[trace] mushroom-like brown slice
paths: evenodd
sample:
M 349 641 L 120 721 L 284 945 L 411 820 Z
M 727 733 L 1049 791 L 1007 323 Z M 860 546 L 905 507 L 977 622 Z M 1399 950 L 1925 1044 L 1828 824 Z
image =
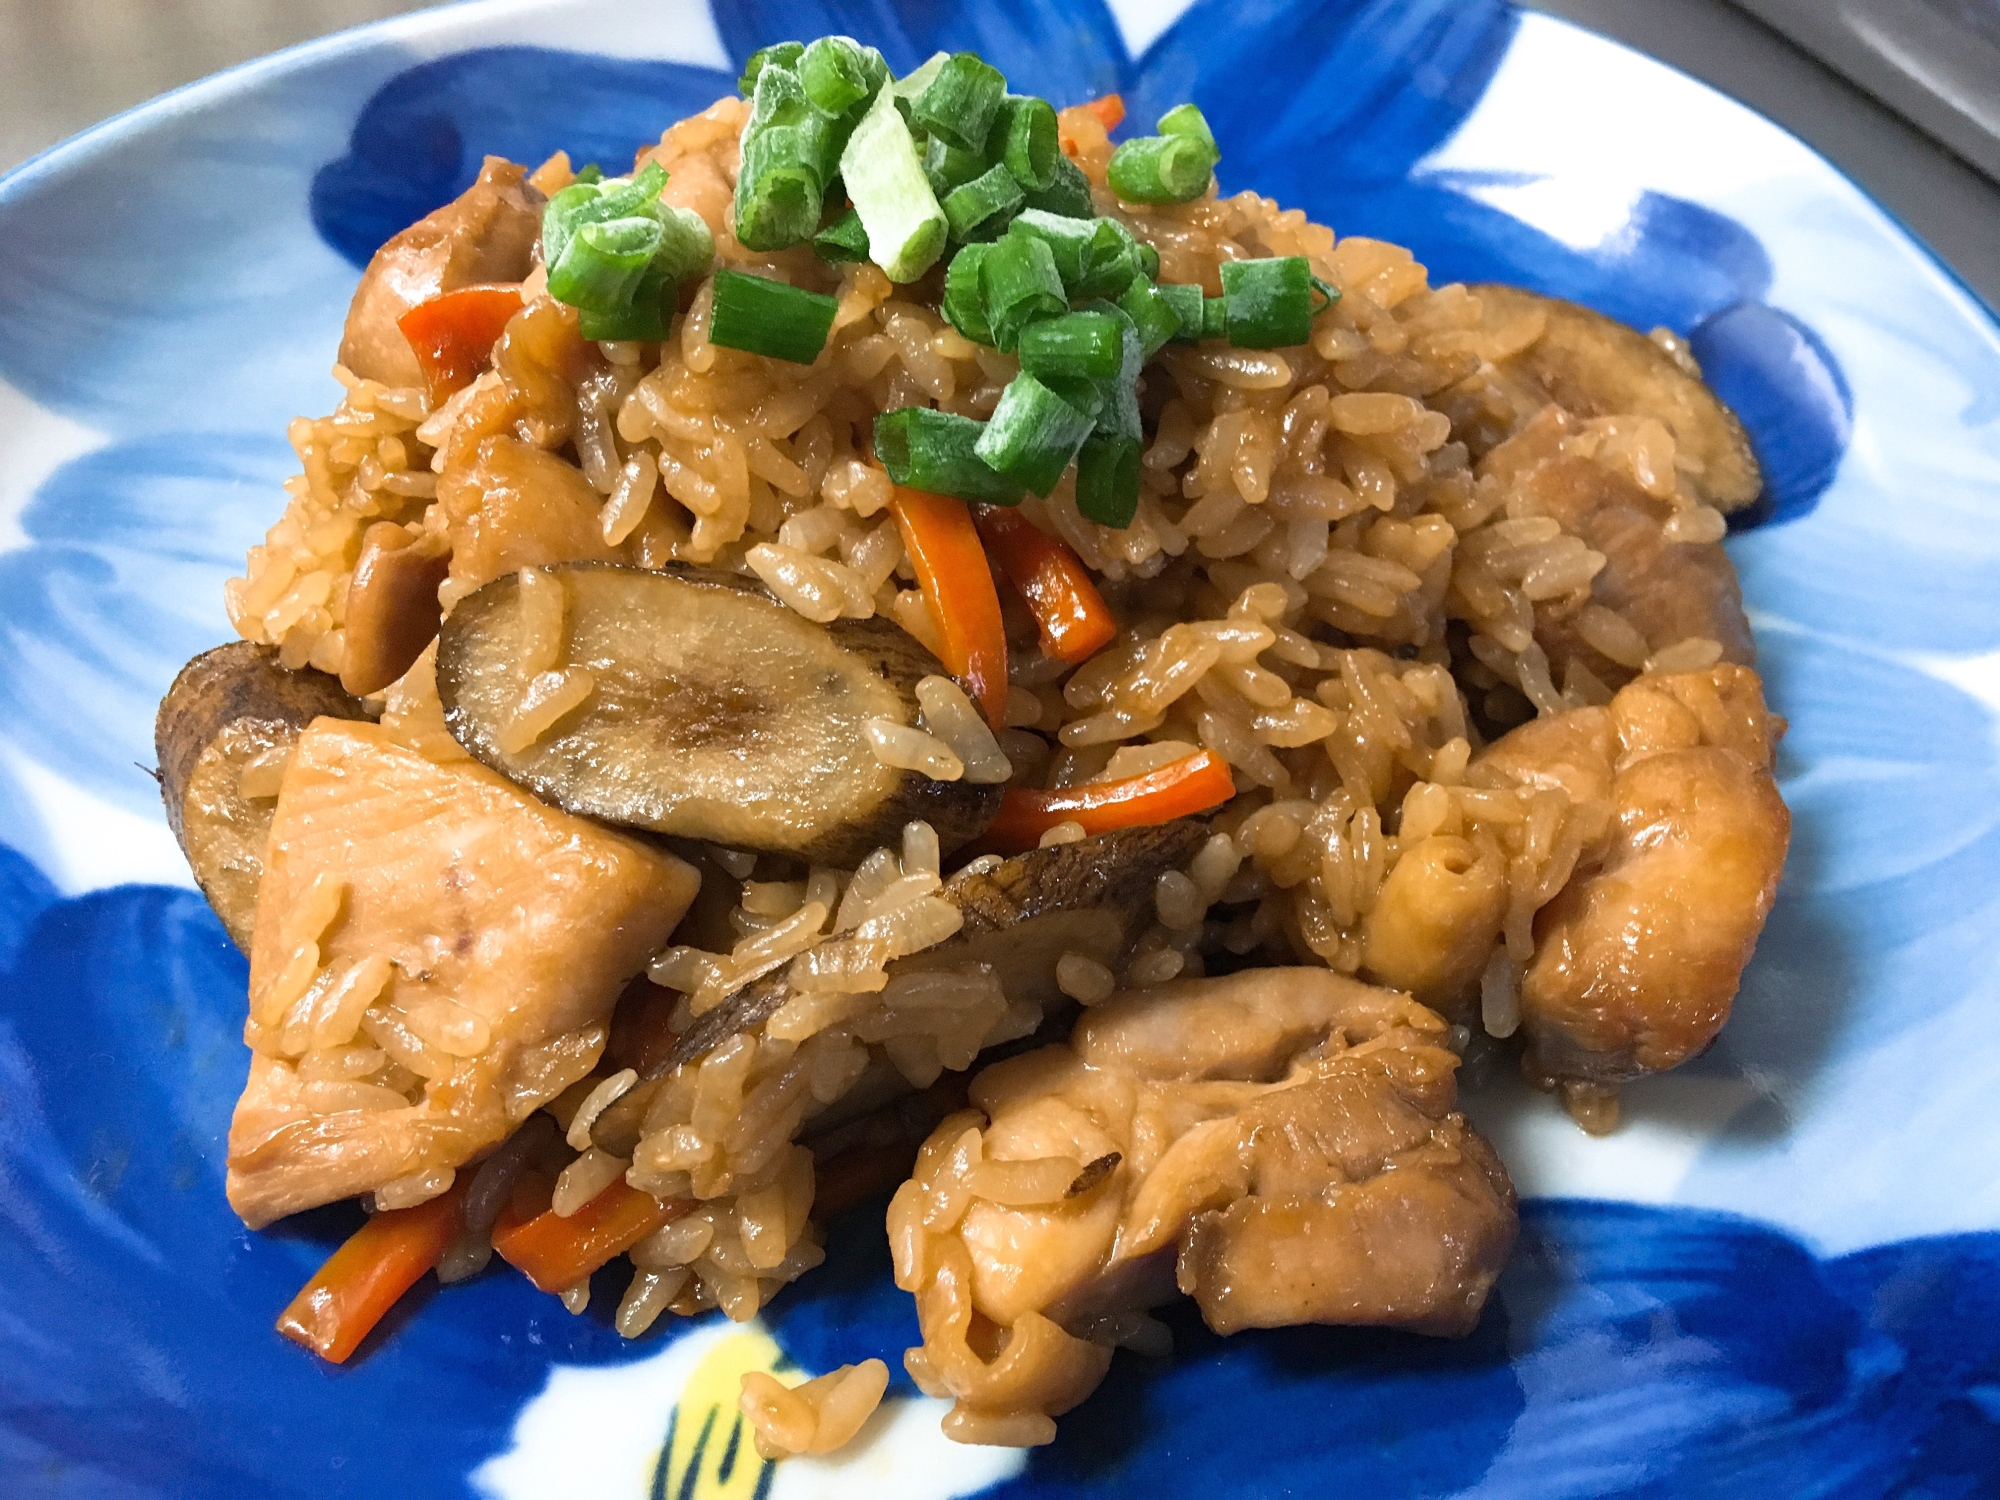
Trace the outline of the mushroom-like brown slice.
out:
M 478 284 L 519 282 L 529 273 L 545 198 L 524 180 L 524 168 L 500 158 L 488 157 L 475 183 L 462 195 L 390 239 L 372 257 L 351 303 L 338 358 L 353 374 L 394 386 L 421 386 L 424 382 L 421 365 L 397 323 L 410 309 L 447 291 Z
M 344 652 L 340 680 L 345 691 L 357 695 L 376 694 L 403 676 L 438 632 L 441 615 L 438 593 L 451 565 L 451 551 L 440 537 L 416 534 L 392 522 L 378 522 L 366 530 L 348 590 L 344 629 Z
M 660 571 L 578 563 L 546 570 L 566 592 L 559 657 L 563 672 L 588 677 L 590 695 L 529 744 L 514 730 L 535 688 L 520 663 L 545 649 L 517 574 L 497 579 L 457 605 L 441 634 L 436 680 L 450 730 L 473 755 L 556 806 L 619 825 L 850 868 L 914 820 L 929 821 L 946 851 L 962 846 L 991 820 L 1004 793 L 1001 785 L 939 780 L 880 761 L 866 733 L 870 719 L 915 724 L 917 683 L 944 668 L 900 627 L 880 618 L 817 624 L 785 608 L 754 582 L 720 571 L 681 567 Z
M 906 1362 L 926 1393 L 956 1398 L 944 1430 L 959 1441 L 1028 1445 L 1051 1440 L 1055 1416 L 1078 1403 L 1105 1373 L 1112 1344 L 1144 1335 L 1140 1312 L 1183 1291 L 1217 1332 L 1309 1322 L 1383 1325 L 1452 1336 L 1471 1331 L 1517 1230 L 1514 1193 L 1498 1157 L 1454 1109 L 1456 1063 L 1445 1021 L 1407 997 L 1318 968 L 1278 968 L 1178 983 L 1115 997 L 1085 1012 L 1070 1041 L 987 1067 L 969 1087 L 970 1110 L 942 1121 L 888 1211 L 898 1284 L 915 1294 L 924 1343 Z
M 1690 485 L 1705 502 L 1726 513 L 1747 506 L 1762 493 L 1762 474 L 1741 422 L 1701 379 L 1690 358 L 1685 363 L 1662 345 L 1629 326 L 1577 304 L 1504 285 L 1484 284 L 1469 288 L 1479 299 L 1487 326 L 1515 323 L 1539 311 L 1544 320 L 1541 336 L 1497 365 L 1513 421 L 1492 432 L 1493 412 L 1460 422 L 1462 436 L 1485 436 L 1485 446 L 1550 402 L 1584 418 L 1631 413 L 1658 418 L 1672 433 Z
M 236 641 L 197 656 L 182 669 L 162 701 L 156 721 L 156 749 L 162 795 L 170 824 L 200 887 L 238 947 L 248 952 L 279 774 L 297 736 L 316 718 L 367 719 L 370 712 L 328 675 L 309 669 L 294 671 L 281 667 L 274 649 Z
M 938 895 L 958 908 L 964 923 L 953 938 L 890 964 L 891 974 L 983 964 L 992 966 L 1009 1001 L 1034 1004 L 1047 1015 L 1065 1004 L 1055 977 L 1058 961 L 1071 952 L 1115 967 L 1151 919 L 1159 876 L 1188 864 L 1207 837 L 1206 825 L 1191 819 L 1125 830 L 1018 854 L 990 868 L 972 865 L 946 881 Z M 600 1115 L 592 1134 L 597 1144 L 616 1154 L 630 1155 L 659 1080 L 675 1067 L 703 1057 L 731 1037 L 762 1025 L 793 996 L 783 972 L 745 986 L 693 1022 L 647 1073 L 647 1078 Z M 813 1122 L 814 1131 L 826 1132 L 904 1094 L 908 1087 L 891 1068 L 866 1074 L 848 1094 Z

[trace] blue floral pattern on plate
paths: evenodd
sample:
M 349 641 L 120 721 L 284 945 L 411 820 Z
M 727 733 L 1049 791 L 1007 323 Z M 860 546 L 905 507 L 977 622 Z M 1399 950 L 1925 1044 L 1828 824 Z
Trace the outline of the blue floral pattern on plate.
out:
M 1340 228 L 1412 244 L 1436 279 L 1512 279 L 1687 334 L 1713 380 L 1744 416 L 1772 479 L 1770 504 L 1734 542 L 1776 703 L 1793 719 L 1782 768 L 1798 831 L 1785 890 L 1722 1043 L 1689 1070 L 1632 1090 L 1624 1134 L 1587 1143 L 1541 1101 L 1497 1089 L 1477 1106 L 1530 1195 L 1522 1247 L 1470 1340 L 1307 1329 L 1218 1340 L 1179 1310 L 1173 1362 L 1121 1358 L 1104 1390 L 1000 1484 L 1002 1493 L 1109 1495 L 1172 1485 L 1213 1495 L 1986 1495 L 2000 1490 L 2000 1189 L 1991 1170 L 2000 918 L 2000 331 L 1852 185 L 1775 128 L 1652 62 L 1496 0 L 1200 0 L 1187 7 L 1016 0 L 951 10 L 909 0 L 663 6 L 641 18 L 609 0 L 549 0 L 434 11 L 240 70 L 102 127 L 0 182 L 0 886 L 0 1469 L 10 1494 L 115 1497 L 524 1493 L 490 1462 L 523 1444 L 524 1411 L 562 1369 L 635 1369 L 664 1357 L 497 1274 L 405 1306 L 351 1368 L 329 1370 L 270 1334 L 269 1319 L 354 1218 L 331 1209 L 252 1236 L 221 1200 L 221 1140 L 241 1073 L 242 960 L 178 873 L 149 778 L 151 707 L 182 659 L 226 634 L 218 586 L 278 508 L 287 418 L 333 404 L 324 368 L 357 266 L 381 239 L 465 186 L 485 153 L 615 160 L 731 87 L 741 57 L 780 36 L 849 31 L 908 67 L 939 47 L 977 47 L 1021 86 L 1067 101 L 1121 89 L 1139 123 L 1191 96 L 1216 124 L 1228 187 L 1252 186 Z M 878 1214 L 860 1211 L 836 1228 L 833 1260 L 767 1311 L 783 1352 L 811 1370 L 907 1346 L 914 1318 L 888 1280 Z

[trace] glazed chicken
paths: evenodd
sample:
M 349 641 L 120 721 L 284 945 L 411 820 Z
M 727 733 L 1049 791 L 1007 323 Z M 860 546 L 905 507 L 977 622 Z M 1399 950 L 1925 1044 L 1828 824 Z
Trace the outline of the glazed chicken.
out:
M 1767 712 L 1757 674 L 1743 667 L 1722 665 L 1708 671 L 1643 677 L 1620 691 L 1608 707 L 1574 710 L 1515 729 L 1480 756 L 1467 778 L 1478 785 L 1561 788 L 1575 804 L 1609 803 L 1612 817 L 1599 856 L 1585 863 L 1535 919 L 1533 957 L 1519 983 L 1520 1025 L 1528 1044 L 1523 1067 L 1537 1083 L 1611 1084 L 1673 1067 L 1706 1049 L 1724 1022 L 1775 896 L 1789 841 L 1790 818 L 1771 771 L 1783 720 Z
M 1301 1323 L 1374 1324 L 1454 1336 L 1471 1330 L 1516 1235 L 1515 1195 L 1497 1156 L 1454 1110 L 1456 1059 L 1444 1020 L 1407 997 L 1316 968 L 1289 968 L 1177 983 L 1115 997 L 1086 1012 L 1069 1041 L 990 1066 L 971 1083 L 972 1110 L 949 1117 L 931 1136 L 888 1211 L 898 1284 L 915 1294 L 925 1342 L 905 1362 L 926 1392 L 957 1399 L 945 1430 L 960 1441 L 1035 1445 L 1054 1438 L 1053 1417 L 1081 1402 L 1105 1375 L 1114 1344 L 1147 1337 L 1143 1311 L 1183 1292 L 1218 1332 Z
M 543 805 L 471 760 L 433 763 L 373 724 L 320 719 L 300 737 L 286 767 L 266 850 L 251 954 L 248 1082 L 231 1122 L 226 1186 L 231 1204 L 253 1229 L 292 1212 L 370 1191 L 384 1207 L 425 1200 L 448 1188 L 455 1170 L 500 1142 L 528 1115 L 590 1072 L 605 1044 L 607 1020 L 619 993 L 671 933 L 694 896 L 699 878 L 686 862 Z

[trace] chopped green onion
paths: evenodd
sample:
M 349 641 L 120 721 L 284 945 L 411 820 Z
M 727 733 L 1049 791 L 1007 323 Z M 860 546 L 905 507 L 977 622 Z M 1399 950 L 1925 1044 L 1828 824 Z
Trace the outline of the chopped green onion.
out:
M 939 51 L 909 73 L 889 84 L 886 89 L 898 102 L 899 110 L 908 122 L 914 102 L 931 84 L 950 60 L 950 54 Z
M 1219 268 L 1223 289 L 1227 334 L 1233 346 L 1257 349 L 1286 347 L 1303 344 L 1311 337 L 1313 314 L 1313 279 L 1308 260 L 1295 256 L 1223 262 Z
M 912 125 L 967 151 L 982 151 L 1007 86 L 1003 75 L 972 52 L 953 53 L 912 105 Z
M 727 269 L 716 272 L 710 338 L 715 344 L 800 364 L 812 364 L 824 348 L 838 304 L 834 296 L 814 293 L 776 280 Z
M 1202 289 L 1197 285 L 1182 283 L 1163 283 L 1153 289 L 1178 317 L 1179 328 L 1172 338 L 1177 342 L 1199 342 L 1203 336 L 1204 300 Z
M 1163 136 L 1184 136 L 1197 142 L 1208 155 L 1212 163 L 1220 160 L 1220 153 L 1209 125 L 1199 108 L 1191 103 L 1185 103 L 1169 111 L 1158 120 L 1156 130 Z
M 1073 298 L 1118 297 L 1143 273 L 1139 242 L 1120 220 L 1102 216 L 1094 221 L 1081 276 L 1070 290 Z
M 1024 492 L 1020 484 L 992 470 L 974 451 L 985 430 L 985 424 L 967 417 L 920 407 L 907 407 L 879 415 L 874 422 L 875 453 L 894 484 L 976 502 L 1006 505 L 1018 504 Z
M 1133 280 L 1116 304 L 1131 319 L 1139 338 L 1143 357 L 1148 359 L 1179 333 L 1182 325 L 1180 316 L 1172 303 L 1147 279 L 1140 277 Z
M 1061 216 L 1025 207 L 1012 221 L 1008 230 L 1008 238 L 1031 238 L 1048 246 L 1067 299 L 1083 278 L 1095 227 L 1095 220 Z
M 1021 207 L 1024 197 L 1021 187 L 1005 166 L 994 166 L 977 178 L 950 192 L 942 204 L 952 235 L 961 241 L 972 238 L 975 232 L 986 226 L 999 229 L 994 220 L 1003 220 Z
M 574 174 L 572 184 L 594 185 L 602 181 L 605 175 L 599 164 L 593 162 L 586 165 Z
M 811 238 L 822 216 L 825 188 L 834 174 L 842 123 L 812 104 L 792 69 L 770 62 L 761 69 L 756 80 L 752 115 L 743 132 L 741 165 L 734 199 L 737 237 L 748 249 L 763 250 L 783 249 Z
M 1095 425 L 1092 415 L 1075 407 L 1031 374 L 1024 372 L 1009 382 L 975 446 L 975 454 L 990 467 L 1044 497 L 1052 490 Z
M 988 170 L 989 164 L 981 154 L 961 150 L 938 137 L 931 137 L 924 146 L 924 162 L 926 177 L 940 201 L 953 190 L 979 177 Z
M 854 130 L 840 158 L 840 172 L 851 200 L 867 232 L 870 258 L 896 283 L 908 283 L 923 274 L 941 255 L 947 239 L 947 221 L 925 177 L 916 145 L 889 89 L 882 90 Z
M 1142 442 L 1138 439 L 1094 435 L 1085 441 L 1078 453 L 1075 495 L 1078 511 L 1087 519 L 1110 528 L 1125 529 L 1136 516 L 1140 495 Z
M 795 67 L 806 52 L 805 45 L 795 40 L 774 44 L 757 50 L 747 59 L 738 85 L 741 95 L 746 98 L 752 97 L 757 80 L 766 66 L 774 62 L 789 69 Z
M 1017 235 L 1010 229 L 981 261 L 979 272 L 981 296 L 987 321 L 994 335 L 994 346 L 1005 352 L 1014 352 L 1021 329 L 1040 319 L 1062 315 L 1067 309 L 1067 298 L 1048 242 L 1030 235 Z
M 1117 381 L 1077 379 L 1058 376 L 1039 377 L 1046 386 L 1078 410 L 1089 416 L 1094 424 L 1107 408 Z
M 1051 182 L 1047 188 L 1029 193 L 1028 207 L 1054 215 L 1076 218 L 1091 218 L 1095 212 L 1089 180 L 1075 162 L 1058 152 Z
M 1312 279 L 1312 285 L 1315 291 L 1322 300 L 1312 309 L 1314 316 L 1338 302 L 1342 295 L 1340 289 L 1328 283 L 1315 275 Z
M 1208 188 L 1216 159 L 1188 134 L 1140 137 L 1121 143 L 1112 154 L 1108 170 L 1109 184 L 1122 200 L 1130 203 L 1161 204 L 1188 202 L 1200 197 Z
M 573 183 L 552 196 L 544 211 L 542 230 L 543 264 L 553 267 L 560 262 L 571 235 L 583 225 L 653 213 L 659 196 L 670 176 L 656 161 L 649 161 L 644 169 L 630 179 L 615 179 Z
M 1226 297 L 1210 298 L 1204 297 L 1201 327 L 1201 336 L 1204 340 L 1223 338 L 1228 334 L 1226 311 L 1227 301 Z
M 812 241 L 813 248 L 822 260 L 832 263 L 856 263 L 868 260 L 868 239 L 857 212 L 850 207 L 819 232 Z
M 669 300 L 677 285 L 677 278 L 669 274 L 669 266 L 663 258 L 656 257 L 639 278 L 626 301 L 611 309 L 579 309 L 579 334 L 588 341 L 657 342 L 666 337 L 672 309 Z
M 805 93 L 817 107 L 837 117 L 871 97 L 888 79 L 888 68 L 880 52 L 844 36 L 826 36 L 809 44 L 795 66 Z
M 1101 312 L 1073 312 L 1029 325 L 1022 331 L 1017 345 L 1021 369 L 1042 379 L 1108 380 L 1119 376 L 1123 361 L 1123 330 L 1119 319 Z
M 980 282 L 980 267 L 992 248 L 989 244 L 972 244 L 959 250 L 947 268 L 941 311 L 948 321 L 966 338 L 991 346 L 994 342 L 993 334 L 986 316 Z
M 560 260 L 548 272 L 547 285 L 550 296 L 582 310 L 608 314 L 630 305 L 663 240 L 661 225 L 651 218 L 633 218 L 581 225 L 569 240 Z
M 1160 266 L 1160 254 L 1153 245 L 1139 241 L 1140 271 L 1150 281 L 1158 281 Z
M 1055 179 L 1058 160 L 1062 159 L 1056 113 L 1052 105 L 1040 98 L 1024 97 L 1005 99 L 995 128 L 1000 150 L 994 153 L 1026 191 L 1037 192 L 1048 189 Z

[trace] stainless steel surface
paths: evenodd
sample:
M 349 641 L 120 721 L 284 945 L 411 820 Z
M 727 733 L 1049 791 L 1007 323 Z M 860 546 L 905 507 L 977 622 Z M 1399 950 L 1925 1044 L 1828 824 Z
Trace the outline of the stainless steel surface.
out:
M 1733 0 L 1867 89 L 1991 176 L 2000 181 L 2000 0 Z
M 1736 96 L 1800 135 L 1849 173 L 1938 252 L 1992 306 L 2000 304 L 2000 187 L 1845 80 L 1724 0 L 1530 0 L 1536 6 L 1633 45 Z M 417 0 L 0 0 L 0 170 L 99 119 L 221 68 L 326 32 L 425 6 Z M 1846 0 L 1789 0 L 1800 6 L 1830 10 Z M 1936 4 L 1988 4 L 1991 0 L 1929 0 Z

